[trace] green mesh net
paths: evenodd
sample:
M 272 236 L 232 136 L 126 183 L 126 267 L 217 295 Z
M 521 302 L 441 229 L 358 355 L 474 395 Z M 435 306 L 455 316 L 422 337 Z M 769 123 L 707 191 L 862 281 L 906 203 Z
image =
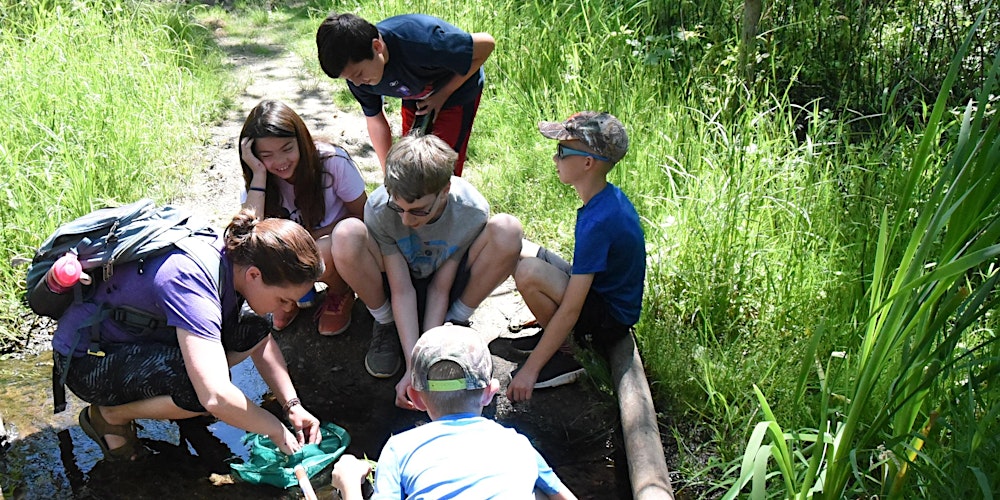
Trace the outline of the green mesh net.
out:
M 289 488 L 298 485 L 294 472 L 294 466 L 302 464 L 311 479 L 339 457 L 350 443 L 350 437 L 344 429 L 331 423 L 323 423 L 320 427 L 322 438 L 321 444 L 308 444 L 293 455 L 286 455 L 266 436 L 248 432 L 243 441 L 250 444 L 249 458 L 246 462 L 230 464 L 234 478 L 253 484 L 266 484 L 282 488 Z

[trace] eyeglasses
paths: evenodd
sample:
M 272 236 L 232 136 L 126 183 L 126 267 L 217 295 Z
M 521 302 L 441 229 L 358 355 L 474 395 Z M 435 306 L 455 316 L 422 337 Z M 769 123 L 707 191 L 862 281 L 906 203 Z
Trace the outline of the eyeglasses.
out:
M 561 160 L 569 156 L 581 156 L 594 158 L 601 161 L 610 162 L 609 158 L 597 154 L 575 149 L 559 144 L 557 147 L 556 157 Z
M 389 198 L 386 203 L 387 208 L 399 214 L 408 213 L 413 216 L 422 217 L 432 214 L 440 197 L 440 192 L 439 192 L 430 206 L 425 209 L 404 209 L 394 202 L 392 201 L 392 197 Z

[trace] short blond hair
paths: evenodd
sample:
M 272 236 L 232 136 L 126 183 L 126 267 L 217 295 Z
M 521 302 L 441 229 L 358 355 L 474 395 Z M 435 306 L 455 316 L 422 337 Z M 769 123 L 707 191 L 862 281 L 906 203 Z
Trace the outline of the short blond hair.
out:
M 409 135 L 402 138 L 391 147 L 387 155 L 386 162 L 385 187 L 389 195 L 411 202 L 428 195 L 440 192 L 450 181 L 458 155 L 450 146 L 437 136 L 431 135 Z

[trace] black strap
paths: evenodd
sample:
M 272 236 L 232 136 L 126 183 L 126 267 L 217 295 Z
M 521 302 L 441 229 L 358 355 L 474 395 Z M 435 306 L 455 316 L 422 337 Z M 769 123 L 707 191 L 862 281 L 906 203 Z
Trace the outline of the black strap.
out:
M 58 414 L 65 410 L 67 405 L 66 401 L 65 384 L 66 377 L 65 373 L 61 376 L 57 378 L 57 363 L 53 363 L 52 383 L 54 408 L 54 414 Z M 64 372 L 68 369 L 69 360 L 72 356 L 68 356 L 64 368 Z
M 53 389 L 54 414 L 61 413 L 67 407 L 65 392 L 65 385 L 71 361 L 81 338 L 79 329 L 75 340 L 70 349 L 62 368 L 62 372 L 57 379 L 56 363 L 53 363 L 52 385 Z M 74 302 L 77 305 L 83 301 L 83 288 L 82 284 L 78 282 L 73 286 Z

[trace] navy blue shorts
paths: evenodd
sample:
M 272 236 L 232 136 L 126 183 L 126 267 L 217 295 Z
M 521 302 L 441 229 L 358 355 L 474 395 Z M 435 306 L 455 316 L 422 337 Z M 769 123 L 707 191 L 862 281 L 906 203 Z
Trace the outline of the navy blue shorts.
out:
M 176 344 L 151 343 L 143 344 L 106 344 L 100 346 L 106 355 L 102 357 L 87 355 L 74 358 L 70 361 L 65 385 L 81 399 L 89 403 L 101 406 L 115 406 L 165 395 L 170 396 L 175 404 L 182 409 L 203 414 L 206 410 L 200 403 L 192 383 L 188 377 L 180 347 Z M 222 343 L 226 352 L 246 352 L 258 344 L 270 334 L 270 322 L 245 308 L 241 309 L 238 327 L 223 332 Z M 68 357 L 53 351 L 54 377 L 61 377 Z

